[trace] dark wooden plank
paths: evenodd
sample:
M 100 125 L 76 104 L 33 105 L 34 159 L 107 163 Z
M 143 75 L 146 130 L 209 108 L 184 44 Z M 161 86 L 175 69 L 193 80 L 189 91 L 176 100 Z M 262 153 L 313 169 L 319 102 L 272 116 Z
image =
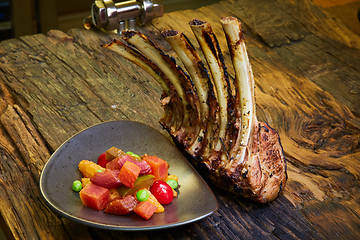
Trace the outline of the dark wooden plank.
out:
M 315 204 L 303 210 L 307 218 L 311 219 L 311 220 L 319 231 L 323 232 L 327 240 L 328 239 L 340 238 L 343 239 L 360 239 L 360 219 L 358 213 L 353 212 L 351 209 L 345 207 L 342 204 L 330 201 L 327 201 Z
M 38 178 L 42 167 L 49 155 L 43 141 L 37 133 L 27 117 L 17 105 L 11 106 L 9 105 L 6 110 L 1 116 L 1 120 L 0 137 L 1 141 L 0 148 L 1 161 L 0 168 L 1 173 L 0 189 L 1 199 L 0 210 L 5 222 L 15 239 L 40 238 L 44 239 L 48 238 L 67 239 L 67 233 L 63 231 L 61 222 L 50 209 L 46 206 L 45 201 L 41 198 L 38 186 Z

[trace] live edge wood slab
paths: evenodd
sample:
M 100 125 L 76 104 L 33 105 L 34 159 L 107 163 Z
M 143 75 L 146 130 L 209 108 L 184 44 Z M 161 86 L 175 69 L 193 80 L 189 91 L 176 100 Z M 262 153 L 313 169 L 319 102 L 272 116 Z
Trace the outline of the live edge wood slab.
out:
M 257 0 L 229 1 L 216 1 L 200 8 L 167 13 L 142 30 L 153 37 L 158 44 L 171 54 L 170 47 L 160 38 L 159 31 L 168 28 L 184 31 L 195 44 L 194 38 L 187 23 L 195 17 L 210 22 L 217 34 L 228 64 L 230 63 L 225 40 L 218 21 L 221 16 L 232 15 L 240 18 L 246 29 L 246 42 L 256 82 L 255 92 L 258 118 L 267 122 L 279 131 L 287 160 L 289 179 L 283 195 L 270 204 L 260 205 L 238 198 L 212 187 L 218 199 L 220 207 L 212 216 L 189 225 L 161 231 L 134 233 L 94 229 L 72 222 L 53 213 L 45 203 L 40 194 L 38 185 L 40 171 L 50 155 L 63 141 L 84 128 L 104 121 L 126 119 L 140 121 L 157 129 L 169 138 L 158 122 L 162 114 L 160 103 L 160 86 L 146 73 L 128 61 L 100 46 L 116 37 L 93 31 L 74 29 L 65 33 L 53 29 L 47 35 L 39 34 L 0 42 L 0 198 L 1 226 L 11 238 L 22 239 L 238 239 L 360 239 L 360 106 L 360 38 L 344 27 L 339 21 L 327 15 L 308 0 Z

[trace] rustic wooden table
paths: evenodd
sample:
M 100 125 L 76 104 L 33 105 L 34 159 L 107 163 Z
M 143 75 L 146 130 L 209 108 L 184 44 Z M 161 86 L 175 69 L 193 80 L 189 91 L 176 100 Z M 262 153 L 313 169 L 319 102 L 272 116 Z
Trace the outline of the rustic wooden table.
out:
M 100 46 L 110 41 L 112 37 L 98 32 L 74 29 L 66 33 L 54 30 L 45 35 L 39 34 L 0 42 L 0 199 L 1 225 L 8 235 L 16 239 L 131 239 L 356 239 L 360 239 L 360 78 L 360 37 L 349 31 L 337 20 L 326 14 L 307 0 L 256 0 L 230 1 L 218 1 L 198 9 L 184 10 L 168 13 L 142 30 L 152 36 L 167 51 L 171 50 L 159 36 L 159 30 L 170 28 L 182 30 L 194 41 L 187 22 L 195 17 L 211 22 L 228 61 L 228 53 L 218 20 L 221 16 L 232 15 L 241 19 L 246 28 L 246 40 L 249 54 L 255 76 L 257 113 L 260 120 L 264 120 L 279 131 L 287 160 L 289 180 L 283 195 L 268 205 L 259 205 L 232 196 L 212 187 L 217 197 L 220 207 L 212 216 L 192 224 L 171 229 L 151 232 L 130 233 L 95 229 L 78 224 L 56 215 L 46 205 L 39 192 L 39 176 L 43 166 L 51 154 L 63 141 L 84 128 L 104 121 L 126 119 L 140 121 L 157 129 L 168 136 L 158 123 L 162 113 L 159 101 L 161 88 L 141 69 L 114 53 Z

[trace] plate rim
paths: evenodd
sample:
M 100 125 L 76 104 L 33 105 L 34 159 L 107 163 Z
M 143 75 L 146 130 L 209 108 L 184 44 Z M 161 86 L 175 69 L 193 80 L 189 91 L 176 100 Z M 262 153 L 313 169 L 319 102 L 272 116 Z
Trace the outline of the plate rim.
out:
M 161 225 L 139 227 L 135 226 L 118 226 L 110 224 L 99 223 L 95 222 L 82 218 L 74 216 L 60 209 L 53 204 L 47 197 L 43 187 L 44 175 L 45 170 L 47 167 L 50 159 L 67 143 L 74 137 L 91 128 L 101 125 L 112 123 L 128 122 L 142 125 L 151 129 L 159 133 L 164 137 L 166 137 L 156 129 L 144 123 L 138 121 L 128 120 L 111 120 L 94 124 L 79 131 L 74 134 L 68 138 L 61 144 L 57 148 L 49 157 L 47 161 L 44 165 L 41 171 L 39 182 L 39 186 L 42 197 L 46 200 L 47 205 L 58 214 L 63 216 L 78 223 L 84 224 L 92 227 L 106 229 L 110 230 L 127 231 L 143 231 L 163 229 L 175 227 L 195 222 L 207 217 L 211 215 L 220 208 L 216 196 L 210 187 L 203 178 L 192 165 L 182 153 L 180 153 L 184 156 L 186 164 L 195 172 L 209 191 L 213 197 L 215 201 L 215 208 L 205 214 L 198 217 L 194 218 L 184 221 Z M 177 147 L 174 145 L 175 149 Z

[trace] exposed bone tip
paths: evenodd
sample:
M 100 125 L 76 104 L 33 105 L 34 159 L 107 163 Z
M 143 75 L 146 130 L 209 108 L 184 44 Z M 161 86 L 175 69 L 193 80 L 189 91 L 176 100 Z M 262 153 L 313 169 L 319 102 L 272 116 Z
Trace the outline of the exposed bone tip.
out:
M 126 30 L 128 31 L 123 31 L 122 34 L 125 39 L 131 38 L 132 37 L 137 34 L 137 32 L 132 30 Z
M 178 35 L 179 33 L 178 31 L 170 29 L 171 30 L 165 30 L 161 32 L 161 33 L 164 38 L 171 37 Z
M 188 23 L 192 26 L 198 26 L 206 24 L 207 22 L 197 19 L 194 19 L 192 20 Z
M 238 19 L 238 18 L 231 16 L 224 16 L 226 17 L 222 17 L 220 20 L 221 23 L 224 24 L 229 24 L 233 22 L 240 22 Z

